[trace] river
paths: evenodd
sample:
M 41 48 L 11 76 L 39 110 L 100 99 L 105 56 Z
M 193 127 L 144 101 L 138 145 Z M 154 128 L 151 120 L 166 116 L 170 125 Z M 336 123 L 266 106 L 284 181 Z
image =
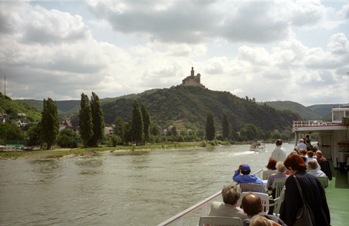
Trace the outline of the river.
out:
M 255 153 L 248 150 L 250 145 L 237 145 L 208 148 L 169 149 L 145 151 L 128 151 L 123 154 L 105 153 L 99 156 L 67 158 L 47 160 L 0 160 L 0 225 L 67 225 L 71 226 L 78 225 L 155 225 L 180 212 L 221 189 L 224 184 L 231 182 L 232 174 L 240 163 L 249 163 L 253 172 L 265 166 L 275 144 L 267 144 L 267 153 Z M 293 149 L 293 144 L 283 144 L 285 149 L 288 153 Z

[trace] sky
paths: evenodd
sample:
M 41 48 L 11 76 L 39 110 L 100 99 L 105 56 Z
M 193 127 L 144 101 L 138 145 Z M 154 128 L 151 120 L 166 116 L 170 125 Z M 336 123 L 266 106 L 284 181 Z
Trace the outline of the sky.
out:
M 304 105 L 349 103 L 349 0 L 164 0 L 46 0 L 38 1 L 0 0 L 0 91 L 13 99 L 27 99 L 80 100 L 82 92 L 90 97 L 92 92 L 96 93 L 100 99 L 144 92 L 151 89 L 162 89 L 180 85 L 183 79 L 189 75 L 193 66 L 196 74 L 201 73 L 201 83 L 208 89 L 218 91 L 227 91 L 241 98 L 255 98 L 256 102 L 275 101 L 293 101 Z

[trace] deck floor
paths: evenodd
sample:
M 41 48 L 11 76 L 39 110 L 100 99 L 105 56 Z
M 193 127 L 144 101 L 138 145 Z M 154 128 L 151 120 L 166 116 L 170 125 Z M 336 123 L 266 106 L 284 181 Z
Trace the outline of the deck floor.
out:
M 331 226 L 340 226 L 349 225 L 349 190 L 348 177 L 347 173 L 341 172 L 335 168 L 332 172 L 334 173 L 333 177 L 334 176 L 330 182 L 329 187 L 325 188 L 326 196 L 330 211 L 331 219 Z

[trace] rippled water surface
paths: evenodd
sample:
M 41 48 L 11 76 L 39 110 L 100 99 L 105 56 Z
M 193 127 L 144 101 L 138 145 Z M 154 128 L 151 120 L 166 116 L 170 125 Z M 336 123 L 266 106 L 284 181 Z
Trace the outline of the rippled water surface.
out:
M 135 152 L 130 151 L 119 155 L 107 153 L 94 157 L 85 157 L 48 160 L 0 160 L 0 225 L 155 225 L 178 213 L 210 195 L 220 190 L 224 184 L 230 182 L 233 172 L 240 163 L 249 163 L 253 171 L 261 168 L 265 165 L 274 147 L 274 144 L 267 144 L 267 153 L 255 153 L 248 151 L 248 145 L 237 145 L 225 147 L 158 150 Z M 292 145 L 284 144 L 285 149 L 290 153 Z

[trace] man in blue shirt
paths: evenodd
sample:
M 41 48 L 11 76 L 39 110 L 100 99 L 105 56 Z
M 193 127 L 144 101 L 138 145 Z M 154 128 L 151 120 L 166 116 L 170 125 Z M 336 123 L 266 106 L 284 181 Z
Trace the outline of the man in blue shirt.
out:
M 250 174 L 251 170 L 249 165 L 247 164 L 241 164 L 237 170 L 235 172 L 232 178 L 233 180 L 239 184 L 249 183 L 258 184 L 264 184 L 262 180 L 258 177 Z

